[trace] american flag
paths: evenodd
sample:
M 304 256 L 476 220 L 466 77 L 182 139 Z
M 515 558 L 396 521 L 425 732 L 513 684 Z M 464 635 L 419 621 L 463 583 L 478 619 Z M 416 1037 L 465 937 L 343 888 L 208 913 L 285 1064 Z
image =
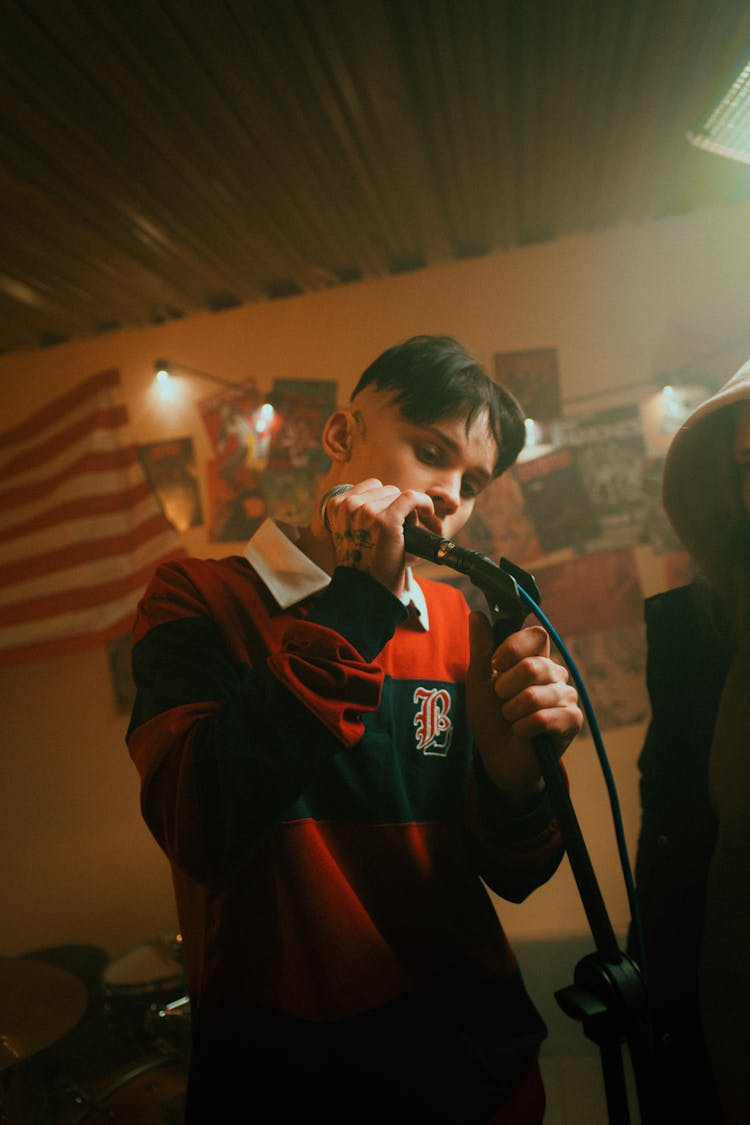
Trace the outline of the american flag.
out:
M 186 554 L 176 531 L 167 520 L 145 476 L 135 448 L 129 436 L 127 406 L 121 401 L 119 372 L 112 368 L 86 379 L 20 423 L 0 433 L 0 667 L 57 656 L 108 642 L 129 632 L 138 601 L 157 563 Z

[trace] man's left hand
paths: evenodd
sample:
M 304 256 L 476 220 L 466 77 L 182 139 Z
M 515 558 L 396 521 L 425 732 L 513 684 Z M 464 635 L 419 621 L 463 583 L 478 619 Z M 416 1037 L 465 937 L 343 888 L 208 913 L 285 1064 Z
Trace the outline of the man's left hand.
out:
M 521 810 L 532 805 L 543 786 L 533 741 L 539 734 L 548 736 L 560 755 L 582 728 L 583 721 L 576 690 L 568 681 L 568 670 L 551 659 L 549 635 L 541 626 L 532 625 L 515 632 L 496 649 L 489 621 L 483 613 L 472 612 L 469 619 L 471 656 L 466 683 L 469 726 L 488 774 L 511 805 Z

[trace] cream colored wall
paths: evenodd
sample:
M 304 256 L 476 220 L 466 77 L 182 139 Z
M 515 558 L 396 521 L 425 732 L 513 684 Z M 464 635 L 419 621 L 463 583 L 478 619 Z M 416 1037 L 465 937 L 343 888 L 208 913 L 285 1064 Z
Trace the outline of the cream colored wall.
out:
M 458 335 L 489 366 L 494 352 L 556 346 L 565 398 L 639 381 L 712 350 L 741 351 L 750 339 L 747 296 L 750 291 L 750 205 L 545 244 L 420 272 L 218 314 L 197 316 L 140 331 L 116 333 L 43 351 L 0 357 L 0 418 L 9 426 L 85 376 L 112 364 L 121 371 L 137 441 L 193 434 L 200 459 L 208 452 L 194 405 L 167 415 L 150 394 L 152 361 L 161 356 L 233 379 L 250 378 L 269 388 L 274 378 L 336 378 L 343 399 L 364 366 L 387 345 L 419 331 Z M 136 776 L 123 744 L 126 717 L 116 713 L 104 649 L 0 672 L 3 760 L 0 832 L 3 918 L 0 954 L 13 955 L 47 944 L 100 943 L 112 956 L 176 926 L 167 865 L 139 819 Z M 627 916 L 604 792 L 590 742 L 582 740 L 566 755 L 572 794 L 615 926 L 622 932 Z M 502 915 L 515 939 L 584 934 L 586 923 L 570 873 L 565 867 L 546 888 L 521 907 L 502 906 Z M 632 849 L 638 828 L 637 757 L 644 730 L 640 726 L 604 734 Z M 207 542 L 203 528 L 186 535 L 188 550 L 198 554 L 228 554 L 233 545 Z M 210 393 L 210 384 L 187 383 L 188 401 Z M 660 574 L 645 571 L 645 594 L 660 588 Z

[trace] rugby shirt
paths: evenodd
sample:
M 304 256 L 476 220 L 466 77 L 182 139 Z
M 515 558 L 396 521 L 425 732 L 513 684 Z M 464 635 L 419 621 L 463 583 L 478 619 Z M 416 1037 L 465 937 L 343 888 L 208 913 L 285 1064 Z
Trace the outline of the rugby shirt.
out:
M 534 1122 L 542 1120 L 535 1056 L 545 1029 L 526 992 L 510 947 L 480 876 L 502 897 L 518 902 L 553 873 L 562 857 L 562 843 L 546 797 L 525 816 L 510 818 L 474 751 L 466 726 L 464 683 L 469 656 L 466 601 L 448 584 L 422 580 L 429 629 L 381 584 L 354 569 L 336 568 L 330 583 L 283 608 L 246 557 L 180 560 L 160 566 L 141 603 L 134 632 L 133 666 L 138 694 L 126 738 L 142 780 L 141 805 L 146 822 L 171 863 L 191 1001 L 193 1036 L 187 1122 L 209 1120 L 217 1085 L 255 1120 L 298 1120 L 316 1108 L 327 1121 Z M 289 542 L 286 556 L 292 570 L 310 562 Z

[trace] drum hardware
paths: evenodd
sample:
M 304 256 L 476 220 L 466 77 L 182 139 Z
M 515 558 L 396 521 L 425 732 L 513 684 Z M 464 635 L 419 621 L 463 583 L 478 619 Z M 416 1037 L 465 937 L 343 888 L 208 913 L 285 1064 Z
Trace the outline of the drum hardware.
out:
M 184 975 L 180 935 L 163 935 L 135 947 L 107 965 L 102 975 L 102 982 L 105 996 L 111 998 L 122 996 L 145 996 L 151 994 L 166 994 L 182 987 Z
M 117 1120 L 131 1125 L 182 1125 L 190 1043 L 190 1003 L 184 978 L 181 937 L 165 934 L 130 950 L 114 960 L 95 966 L 92 980 L 84 984 L 80 977 L 41 960 L 0 958 L 0 1122 L 4 1125 L 96 1125 Z
M 185 995 L 167 1004 L 162 1008 L 158 1008 L 156 1012 L 159 1019 L 172 1019 L 179 1018 L 184 1020 L 189 1016 L 190 1008 L 189 1009 L 190 1001 L 188 996 Z
M 186 1054 L 190 1051 L 191 1019 L 190 1000 L 188 995 L 184 995 L 163 1005 L 151 1003 L 145 1018 L 144 1025 L 145 1032 L 157 1046 L 163 1043 L 174 1048 L 177 1043 Z
M 181 939 L 179 935 L 164 935 L 135 947 L 107 965 L 102 975 L 105 1013 L 115 1034 L 135 1047 L 148 1050 L 162 1009 L 170 1023 L 158 1023 L 160 1035 L 168 1026 L 177 1032 L 176 1017 L 189 1002 L 185 994 L 185 982 L 182 958 Z M 174 1016 L 171 1007 L 172 1003 L 176 1004 Z
M 187 1070 L 183 1053 L 172 1051 L 144 1057 L 105 1079 L 105 1083 L 98 1091 L 88 1092 L 78 1087 L 67 1090 L 74 1107 L 60 1120 L 60 1125 L 82 1125 L 86 1122 L 92 1123 L 121 1121 L 139 1125 L 179 1125 L 183 1120 Z

